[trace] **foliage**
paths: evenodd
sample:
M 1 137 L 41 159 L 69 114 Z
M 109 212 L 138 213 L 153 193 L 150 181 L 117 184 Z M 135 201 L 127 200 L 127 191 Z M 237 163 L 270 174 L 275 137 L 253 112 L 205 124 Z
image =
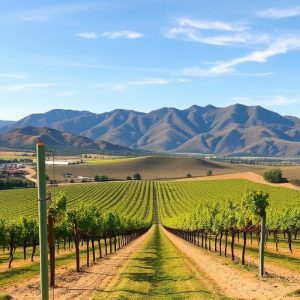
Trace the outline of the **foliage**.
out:
M 269 200 L 268 202 L 269 194 L 261 191 L 255 191 L 251 190 L 253 191 L 247 191 L 243 197 L 242 206 L 243 207 L 250 210 L 253 214 L 257 216 L 261 216 L 265 214 L 266 210 L 266 209 L 269 205 Z
M 141 180 L 142 178 L 140 174 L 141 173 L 136 173 L 133 175 L 133 179 L 136 180 Z
M 264 179 L 269 182 L 274 183 L 281 183 L 283 180 L 282 173 L 281 169 L 277 168 L 264 172 Z
M 35 187 L 35 183 L 34 182 L 23 179 L 7 178 L 3 179 L 0 179 L 0 190 L 3 190 L 17 188 L 33 188 Z
M 296 186 L 300 186 L 300 179 L 293 179 L 289 181 L 291 182 L 290 183 Z

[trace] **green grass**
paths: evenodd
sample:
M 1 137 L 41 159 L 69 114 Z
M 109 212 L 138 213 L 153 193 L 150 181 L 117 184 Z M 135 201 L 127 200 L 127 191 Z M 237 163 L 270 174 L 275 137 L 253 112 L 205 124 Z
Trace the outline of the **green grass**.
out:
M 268 249 L 265 249 L 265 258 L 266 264 L 271 263 L 291 270 L 300 272 L 300 259 L 287 254 L 283 254 L 279 252 L 276 252 L 268 251 Z M 259 250 L 257 246 L 257 248 L 249 247 L 249 245 L 246 249 L 246 259 L 248 255 L 249 256 L 258 258 L 259 256 Z M 242 246 L 237 244 L 235 246 L 241 250 Z M 249 244 L 249 239 L 248 242 Z M 273 242 L 268 242 L 271 243 Z
M 0 300 L 8 300 L 12 299 L 12 296 L 11 296 L 7 294 L 0 294 Z
M 84 162 L 89 165 L 100 165 L 113 164 L 127 162 L 144 159 L 146 157 L 127 157 L 121 158 L 123 157 L 117 157 L 119 158 L 107 159 L 84 159 Z
M 298 289 L 293 292 L 288 294 L 287 296 L 289 296 L 298 297 L 296 298 L 300 297 L 300 289 Z
M 108 290 L 99 290 L 94 294 L 94 299 L 128 299 L 132 300 L 137 299 L 162 299 L 166 300 L 171 299 L 226 299 L 217 293 L 217 291 L 213 291 L 208 286 L 207 280 L 203 277 L 199 277 L 199 270 L 195 270 L 191 263 L 167 238 L 161 231 L 158 225 L 154 225 L 154 230 L 150 238 L 143 247 L 130 261 L 128 266 L 121 273 L 115 286 Z
M 14 268 L 8 269 L 7 270 L 0 273 L 0 287 L 4 287 L 4 286 L 19 282 L 20 281 L 30 277 L 37 276 L 39 273 L 39 263 L 37 260 L 36 262 L 30 263 L 30 264 L 23 267 Z M 72 253 L 58 257 L 56 259 L 56 267 L 60 267 L 64 265 L 74 262 L 75 265 L 75 254 L 73 251 Z M 84 250 L 80 251 L 83 253 Z

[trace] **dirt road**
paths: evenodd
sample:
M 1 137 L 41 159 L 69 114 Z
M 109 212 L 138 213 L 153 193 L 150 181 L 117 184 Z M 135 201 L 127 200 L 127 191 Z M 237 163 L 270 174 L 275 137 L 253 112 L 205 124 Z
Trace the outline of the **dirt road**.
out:
M 25 171 L 28 173 L 25 177 L 27 180 L 37 183 L 36 174 L 36 170 L 30 167 L 28 167 L 23 170 Z
M 218 284 L 223 294 L 234 299 L 245 299 L 249 300 L 256 299 L 270 300 L 279 299 L 294 299 L 296 298 L 286 296 L 291 292 L 300 289 L 300 282 L 295 278 L 283 277 L 277 277 L 259 278 L 254 272 L 235 266 L 230 265 L 230 261 L 218 256 L 214 253 L 210 253 L 191 244 L 163 229 L 164 234 L 168 237 L 170 241 L 186 255 L 211 279 Z
M 99 261 L 94 265 L 79 273 L 75 273 L 73 265 L 64 269 L 64 271 L 57 276 L 56 281 L 57 287 L 53 290 L 52 288 L 49 293 L 50 295 L 49 299 L 90 299 L 97 288 L 104 289 L 113 282 L 119 272 L 123 270 L 127 265 L 129 261 L 129 258 L 141 248 L 149 237 L 153 229 L 150 229 L 147 233 L 140 237 L 124 248 L 119 251 L 119 252 Z M 40 299 L 39 286 L 38 278 L 35 278 L 26 283 L 13 286 L 0 291 L 11 295 L 15 299 Z

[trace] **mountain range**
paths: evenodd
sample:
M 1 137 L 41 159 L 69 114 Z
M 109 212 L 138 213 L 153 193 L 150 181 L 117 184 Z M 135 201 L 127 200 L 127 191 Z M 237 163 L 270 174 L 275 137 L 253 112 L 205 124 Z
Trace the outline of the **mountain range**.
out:
M 209 153 L 239 155 L 276 156 L 295 156 L 300 155 L 300 119 L 295 117 L 281 115 L 259 106 L 247 106 L 238 104 L 225 107 L 217 107 L 210 105 L 203 107 L 195 105 L 183 110 L 172 108 L 163 108 L 146 113 L 131 110 L 119 109 L 100 114 L 83 111 L 65 110 L 57 109 L 41 114 L 33 114 L 0 129 L 0 132 L 8 132 L 15 129 L 31 126 L 36 127 L 46 127 L 96 140 L 100 140 L 126 147 L 159 152 Z
M 42 141 L 46 144 L 48 149 L 59 150 L 60 153 L 78 153 L 97 152 L 101 151 L 105 153 L 116 153 L 127 154 L 132 153 L 132 150 L 122 146 L 116 145 L 100 140 L 95 141 L 86 137 L 74 135 L 74 134 L 58 131 L 58 130 L 45 127 L 36 127 L 29 126 L 20 128 L 13 129 L 6 133 L 0 134 L 0 147 L 20 149 L 20 148 L 26 150 L 34 149 L 37 142 Z
M 0 128 L 3 127 L 10 125 L 14 123 L 14 121 L 10 121 L 0 120 Z

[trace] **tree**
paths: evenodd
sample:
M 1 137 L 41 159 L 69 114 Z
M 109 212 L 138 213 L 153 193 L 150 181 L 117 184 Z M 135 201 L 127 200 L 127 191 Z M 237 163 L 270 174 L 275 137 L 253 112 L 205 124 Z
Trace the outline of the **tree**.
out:
M 138 172 L 134 174 L 133 177 L 134 180 L 141 180 L 142 179 L 140 174 Z
M 99 175 L 95 175 L 94 180 L 95 182 L 99 182 L 100 180 L 100 176 Z
M 211 171 L 213 170 L 208 170 L 207 172 L 207 176 L 211 176 L 213 172 Z
M 264 249 L 265 245 L 266 223 L 266 209 L 269 205 L 269 194 L 261 191 L 249 191 L 245 194 L 243 203 L 247 209 L 249 209 L 252 213 L 254 217 L 259 217 L 260 219 L 261 224 L 260 245 L 260 261 L 259 274 L 260 276 L 264 276 Z
M 100 180 L 101 182 L 105 181 L 109 181 L 109 180 L 108 176 L 104 175 L 102 175 L 101 177 L 100 175 Z
M 126 179 L 127 180 L 132 180 L 132 177 L 131 176 L 127 176 Z
M 264 173 L 264 179 L 269 182 L 274 183 L 281 183 L 283 180 L 282 173 L 281 169 L 277 168 L 276 169 L 272 169 Z

